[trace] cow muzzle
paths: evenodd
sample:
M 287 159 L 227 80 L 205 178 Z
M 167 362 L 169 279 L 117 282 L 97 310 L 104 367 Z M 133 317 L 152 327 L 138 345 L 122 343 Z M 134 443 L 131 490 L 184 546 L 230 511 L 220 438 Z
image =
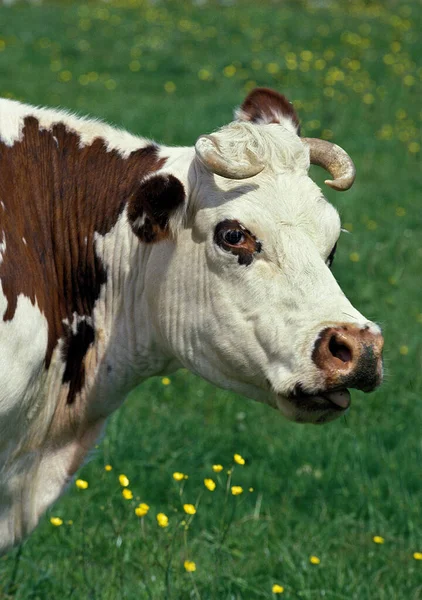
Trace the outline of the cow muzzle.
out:
M 353 388 L 366 392 L 371 392 L 381 383 L 383 372 L 382 356 L 383 340 L 381 333 L 372 330 L 370 326 L 359 327 L 352 324 L 345 323 L 323 329 L 316 340 L 312 354 L 312 360 L 324 376 L 326 391 Z

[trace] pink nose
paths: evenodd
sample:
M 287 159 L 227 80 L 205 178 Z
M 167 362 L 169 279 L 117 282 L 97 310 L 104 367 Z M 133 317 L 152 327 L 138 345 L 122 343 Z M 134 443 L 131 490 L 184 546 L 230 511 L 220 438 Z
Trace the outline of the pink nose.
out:
M 382 382 L 382 350 L 384 341 L 381 333 L 374 333 L 367 327 L 360 328 L 352 324 L 343 323 L 333 327 L 329 327 L 321 331 L 316 341 L 312 355 L 313 361 L 324 374 L 326 379 L 326 385 L 328 389 L 337 387 L 354 388 L 368 392 L 373 390 Z

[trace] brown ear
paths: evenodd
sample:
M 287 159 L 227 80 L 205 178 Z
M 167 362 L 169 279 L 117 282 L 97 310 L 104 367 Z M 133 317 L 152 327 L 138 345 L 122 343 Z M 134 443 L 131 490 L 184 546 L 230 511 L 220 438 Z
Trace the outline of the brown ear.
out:
M 286 118 L 290 119 L 296 129 L 297 133 L 300 134 L 300 127 L 298 117 L 292 105 L 285 96 L 269 88 L 255 88 L 249 94 L 236 112 L 236 118 L 239 120 L 262 124 L 280 123 Z
M 172 175 L 160 175 L 153 176 L 141 184 L 137 192 L 129 201 L 127 211 L 128 219 L 134 233 L 138 236 L 140 240 L 146 243 L 154 243 L 160 241 L 169 237 L 169 220 L 174 211 L 184 203 L 185 197 L 184 187 L 180 180 Z

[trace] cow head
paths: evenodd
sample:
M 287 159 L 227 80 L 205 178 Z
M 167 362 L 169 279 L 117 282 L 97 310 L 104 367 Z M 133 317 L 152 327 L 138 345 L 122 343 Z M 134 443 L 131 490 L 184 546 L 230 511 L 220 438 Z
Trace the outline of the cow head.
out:
M 330 269 L 341 230 L 339 215 L 308 175 L 310 162 L 326 168 L 334 179 L 325 182 L 337 190 L 347 190 L 353 183 L 355 171 L 350 157 L 338 146 L 325 141 L 300 137 L 298 119 L 291 105 L 281 94 L 262 88 L 253 90 L 236 113 L 236 120 L 213 134 L 201 136 L 196 143 L 196 156 L 191 164 L 188 224 L 178 235 L 177 244 L 160 245 L 159 259 L 153 267 L 154 282 L 149 288 L 150 300 L 162 345 L 181 364 L 215 384 L 277 407 L 287 418 L 299 422 L 323 423 L 343 414 L 350 404 L 349 387 L 371 392 L 382 380 L 382 337 L 378 326 L 369 321 L 352 306 L 339 287 Z M 167 265 L 166 273 L 159 274 L 163 264 Z

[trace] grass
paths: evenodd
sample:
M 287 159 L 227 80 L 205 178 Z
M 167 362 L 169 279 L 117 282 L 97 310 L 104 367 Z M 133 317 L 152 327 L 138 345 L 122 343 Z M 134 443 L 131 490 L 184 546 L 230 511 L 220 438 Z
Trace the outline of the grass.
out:
M 113 0 L 106 2 L 0 6 L 0 94 L 39 104 L 60 105 L 106 118 L 135 132 L 172 144 L 192 144 L 198 135 L 229 121 L 234 107 L 255 84 L 274 86 L 294 101 L 302 120 L 304 136 L 323 136 L 344 145 L 356 161 L 358 176 L 354 189 L 343 195 L 324 190 L 340 211 L 343 223 L 353 233 L 342 237 L 333 270 L 345 292 L 363 314 L 383 324 L 386 341 L 386 383 L 370 397 L 356 391 L 348 418 L 322 427 L 298 426 L 285 421 L 268 408 L 215 388 L 182 370 L 166 381 L 152 379 L 135 391 L 110 421 L 105 437 L 78 476 L 89 483 L 87 490 L 72 488 L 51 510 L 25 545 L 0 559 L 0 597 L 33 600 L 77 598 L 102 599 L 243 599 L 274 598 L 272 584 L 283 585 L 285 598 L 415 600 L 422 597 L 422 562 L 412 556 L 422 550 L 421 478 L 422 302 L 421 292 L 422 224 L 420 201 L 420 100 L 421 10 L 416 3 L 357 1 L 352 3 L 322 2 L 157 2 Z M 244 493 L 234 497 L 227 488 L 227 475 L 237 451 L 247 460 L 233 469 L 231 484 L 243 486 Z M 128 476 L 134 500 L 124 500 L 118 474 Z M 139 519 L 133 510 L 142 501 L 150 506 L 148 514 Z M 155 519 L 159 511 L 169 516 L 169 527 L 160 529 Z M 196 515 L 187 516 L 181 504 L 198 503 Z M 203 479 L 210 476 L 218 483 L 214 493 L 204 487 Z M 189 475 L 182 483 L 171 478 L 175 470 Z M 195 572 L 185 572 L 184 560 L 196 562 Z M 217 475 L 210 467 L 218 462 L 226 467 Z M 50 517 L 61 517 L 63 525 L 52 526 Z M 313 175 L 320 183 L 324 176 L 315 168 Z M 384 537 L 384 544 L 373 543 L 375 535 Z M 318 566 L 310 563 L 312 554 L 320 559 Z

